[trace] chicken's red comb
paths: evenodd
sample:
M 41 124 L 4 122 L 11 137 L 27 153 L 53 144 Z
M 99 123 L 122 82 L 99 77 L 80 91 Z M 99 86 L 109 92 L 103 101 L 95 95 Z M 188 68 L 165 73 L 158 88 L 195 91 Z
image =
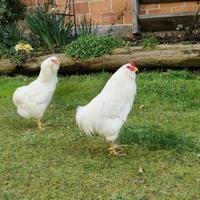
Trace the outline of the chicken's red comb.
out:
M 137 65 L 136 62 L 135 62 L 132 60 L 130 60 L 129 63 L 130 64 L 133 66 L 136 66 Z

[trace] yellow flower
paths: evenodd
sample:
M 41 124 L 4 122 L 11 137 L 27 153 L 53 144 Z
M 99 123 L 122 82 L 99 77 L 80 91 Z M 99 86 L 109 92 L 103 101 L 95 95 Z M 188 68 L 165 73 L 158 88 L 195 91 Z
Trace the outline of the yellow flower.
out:
M 16 45 L 15 48 L 16 51 L 20 51 L 23 50 L 23 45 L 24 44 L 20 43 Z
M 15 46 L 15 50 L 18 52 L 19 51 L 24 51 L 28 53 L 31 53 L 29 52 L 33 51 L 33 49 L 31 45 L 22 43 L 20 43 Z

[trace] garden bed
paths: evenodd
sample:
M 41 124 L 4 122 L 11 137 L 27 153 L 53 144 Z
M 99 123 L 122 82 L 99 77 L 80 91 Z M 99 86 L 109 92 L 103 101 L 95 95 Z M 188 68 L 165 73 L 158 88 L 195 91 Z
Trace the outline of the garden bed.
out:
M 186 45 L 180 44 L 174 45 L 158 45 L 152 48 L 149 47 L 145 48 L 141 46 L 137 47 L 131 47 L 127 46 L 123 48 L 119 48 L 114 50 L 111 55 L 106 55 L 98 58 L 82 59 L 77 59 L 69 57 L 64 54 L 53 54 L 58 57 L 61 62 L 60 73 L 89 72 L 93 72 L 105 70 L 106 71 L 114 71 L 118 69 L 122 65 L 130 60 L 133 60 L 137 62 L 140 69 L 145 69 L 174 68 L 194 68 L 199 69 L 200 65 L 200 44 L 190 44 Z M 12 73 L 21 71 L 22 72 L 35 72 L 39 71 L 40 64 L 45 58 L 51 56 L 52 54 L 36 57 L 31 61 L 25 62 L 21 68 L 17 68 L 16 64 L 8 59 L 0 59 L 0 73 Z

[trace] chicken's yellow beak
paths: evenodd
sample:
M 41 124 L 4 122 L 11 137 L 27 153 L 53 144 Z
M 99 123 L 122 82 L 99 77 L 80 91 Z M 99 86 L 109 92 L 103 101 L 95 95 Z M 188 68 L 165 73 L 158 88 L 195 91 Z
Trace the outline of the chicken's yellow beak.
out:
M 134 67 L 133 71 L 136 72 L 138 72 L 139 71 L 137 67 Z

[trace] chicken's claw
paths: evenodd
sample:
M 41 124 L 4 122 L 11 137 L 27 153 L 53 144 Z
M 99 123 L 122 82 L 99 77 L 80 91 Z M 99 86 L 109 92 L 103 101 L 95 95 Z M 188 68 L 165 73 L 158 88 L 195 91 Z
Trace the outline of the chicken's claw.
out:
M 37 123 L 38 129 L 42 131 L 43 130 L 45 130 L 45 127 L 42 123 L 40 119 L 37 119 L 36 121 Z
M 109 155 L 112 156 L 126 156 L 126 153 L 121 153 L 124 151 L 115 151 L 117 150 L 113 151 L 113 150 L 109 152 Z
M 111 142 L 110 145 L 109 149 L 108 147 L 109 153 L 109 155 L 112 156 L 124 156 L 127 154 L 123 153 L 123 147 L 128 146 L 126 145 L 117 145 Z

